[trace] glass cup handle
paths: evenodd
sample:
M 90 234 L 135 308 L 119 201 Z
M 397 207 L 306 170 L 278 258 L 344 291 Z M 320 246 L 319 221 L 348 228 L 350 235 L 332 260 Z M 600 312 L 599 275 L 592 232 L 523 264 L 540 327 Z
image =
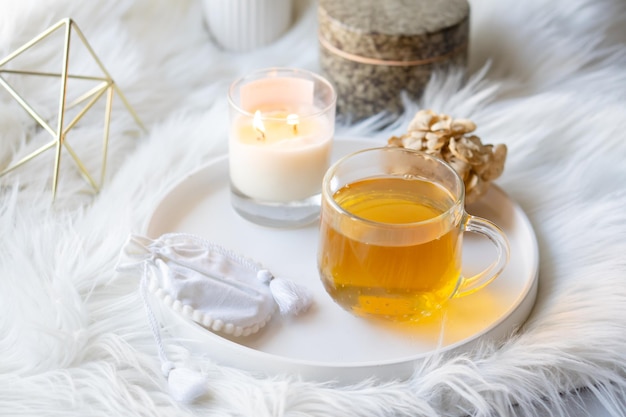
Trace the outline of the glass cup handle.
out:
M 471 277 L 462 277 L 459 286 L 452 297 L 461 297 L 472 293 L 484 287 L 500 275 L 509 260 L 510 254 L 510 248 L 508 240 L 503 231 L 496 225 L 492 222 L 483 218 L 467 215 L 462 227 L 463 232 L 472 232 L 481 234 L 488 238 L 496 247 L 497 255 L 497 259 L 483 271 Z

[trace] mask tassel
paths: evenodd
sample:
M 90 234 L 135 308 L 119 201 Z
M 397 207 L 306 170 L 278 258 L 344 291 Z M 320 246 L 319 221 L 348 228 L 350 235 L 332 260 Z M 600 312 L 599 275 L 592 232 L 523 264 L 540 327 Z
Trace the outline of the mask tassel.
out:
M 257 277 L 263 282 L 268 283 L 270 290 L 275 301 L 278 306 L 280 313 L 284 315 L 296 315 L 307 310 L 311 304 L 312 300 L 312 296 L 308 289 L 291 281 L 274 277 L 268 270 L 264 269 L 257 272 Z
M 172 368 L 167 376 L 170 395 L 179 402 L 185 404 L 191 404 L 199 397 L 207 392 L 207 378 L 200 373 L 187 368 Z

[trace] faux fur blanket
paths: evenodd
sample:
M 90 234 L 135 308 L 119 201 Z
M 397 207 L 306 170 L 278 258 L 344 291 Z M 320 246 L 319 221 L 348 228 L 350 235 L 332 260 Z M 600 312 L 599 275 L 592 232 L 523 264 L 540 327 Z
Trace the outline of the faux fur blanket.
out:
M 112 119 L 106 178 L 100 194 L 93 194 L 64 150 L 56 201 L 50 205 L 54 152 L 49 150 L 0 180 L 0 415 L 65 416 L 372 416 L 543 415 L 563 412 L 563 394 L 585 386 L 616 416 L 625 416 L 626 382 L 626 5 L 622 0 L 480 0 L 472 2 L 469 79 L 456 75 L 434 78 L 420 103 L 407 103 L 406 115 L 381 132 L 379 119 L 339 128 L 338 134 L 386 137 L 403 132 L 417 109 L 426 108 L 474 120 L 485 143 L 506 143 L 510 149 L 506 170 L 497 183 L 528 213 L 540 243 L 540 288 L 535 308 L 523 328 L 499 345 L 485 345 L 467 354 L 430 360 L 407 381 L 379 383 L 371 380 L 347 387 L 302 381 L 289 376 L 261 378 L 243 370 L 217 366 L 208 359 L 190 355 L 182 346 L 164 340 L 170 359 L 205 374 L 208 393 L 192 405 L 179 404 L 169 395 L 138 292 L 138 283 L 113 271 L 121 248 L 129 233 L 141 233 L 157 200 L 168 187 L 213 156 L 226 152 L 226 87 L 235 78 L 254 69 L 271 66 L 292 66 L 318 70 L 315 2 L 298 1 L 296 21 L 288 33 L 270 46 L 240 55 L 216 48 L 205 29 L 199 1 L 146 0 L 94 2 L 63 0 L 2 0 L 0 7 L 0 59 L 63 18 L 72 17 L 148 129 L 142 134 L 116 97 Z M 0 88 L 0 168 L 6 167 L 51 139 L 4 89 Z M 97 172 L 102 154 L 102 113 L 87 116 L 68 137 L 77 155 Z M 46 117 L 55 118 L 59 81 L 3 74 Z M 56 37 L 12 61 L 12 69 L 48 69 L 61 62 L 62 40 Z M 77 41 L 69 60 L 79 69 L 89 67 L 90 58 Z

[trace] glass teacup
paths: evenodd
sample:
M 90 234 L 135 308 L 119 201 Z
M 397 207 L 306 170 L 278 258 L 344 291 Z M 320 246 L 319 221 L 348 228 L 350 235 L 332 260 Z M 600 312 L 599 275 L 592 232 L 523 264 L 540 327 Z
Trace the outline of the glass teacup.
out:
M 345 309 L 359 316 L 369 316 L 398 321 L 415 320 L 431 314 L 442 307 L 449 299 L 469 294 L 482 288 L 498 276 L 507 264 L 509 257 L 509 243 L 502 230 L 488 220 L 470 215 L 465 211 L 463 182 L 454 169 L 444 161 L 425 153 L 399 147 L 386 147 L 362 150 L 342 158 L 327 171 L 323 181 L 318 266 L 325 289 L 335 301 Z M 462 238 L 465 231 L 475 232 L 486 236 L 495 246 L 497 254 L 494 262 L 483 271 L 469 278 L 462 275 Z

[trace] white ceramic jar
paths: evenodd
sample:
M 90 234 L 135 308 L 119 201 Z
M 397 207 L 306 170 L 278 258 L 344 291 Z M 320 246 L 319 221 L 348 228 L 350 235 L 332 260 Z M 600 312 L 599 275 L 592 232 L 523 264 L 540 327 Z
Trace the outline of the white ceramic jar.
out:
M 202 0 L 203 12 L 208 29 L 216 43 L 223 49 L 238 52 L 245 52 L 270 43 L 282 35 L 291 26 L 293 14 L 292 0 Z

